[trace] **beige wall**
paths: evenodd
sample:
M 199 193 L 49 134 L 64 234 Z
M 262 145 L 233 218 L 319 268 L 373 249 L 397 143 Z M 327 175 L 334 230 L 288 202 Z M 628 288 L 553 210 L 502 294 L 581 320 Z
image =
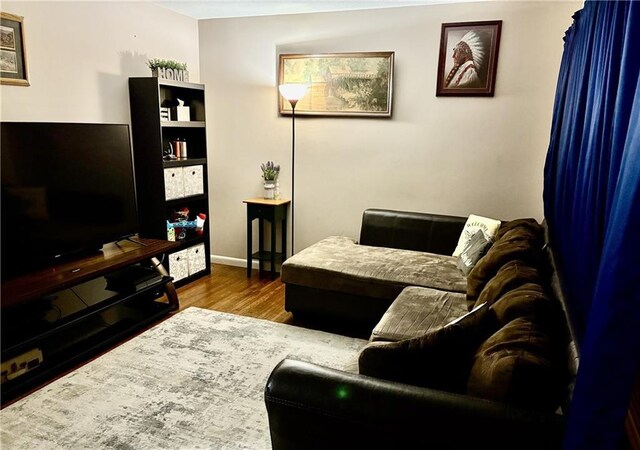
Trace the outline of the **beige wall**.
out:
M 331 13 L 197 21 L 145 2 L 3 2 L 1 10 L 24 16 L 31 87 L 0 86 L 1 120 L 32 121 L 129 122 L 127 77 L 149 75 L 145 60 L 156 57 L 186 61 L 193 79 L 206 83 L 212 232 L 212 253 L 226 257 L 245 258 L 245 210 L 241 199 L 261 195 L 259 164 L 271 158 L 282 165 L 281 187 L 284 196 L 290 196 L 291 120 L 277 115 L 277 53 L 394 50 L 396 54 L 393 113 L 392 119 L 335 118 L 301 118 L 297 121 L 296 208 L 296 246 L 298 250 L 330 234 L 358 235 L 361 211 L 369 206 L 463 215 L 474 213 L 506 219 L 524 216 L 542 217 L 542 176 L 563 34 L 580 2 L 490 2 Z M 448 22 L 503 19 L 502 37 L 495 98 L 438 98 L 434 95 L 440 24 Z
M 146 64 L 147 59 L 156 57 L 187 62 L 192 80 L 199 80 L 198 28 L 196 20 L 175 13 L 146 2 L 22 2 L 2 1 L 2 11 L 24 16 L 30 87 L 0 86 L 1 120 L 30 121 L 92 122 L 129 123 L 128 76 L 151 76 Z
M 284 197 L 290 197 L 291 167 L 291 118 L 277 116 L 277 54 L 361 51 L 396 51 L 392 119 L 338 118 L 301 118 L 296 121 L 296 251 L 335 233 L 358 237 L 362 210 L 369 206 L 459 215 L 477 214 L 503 219 L 522 217 L 542 218 L 542 180 L 557 76 L 563 45 L 562 37 L 581 2 L 489 2 L 347 12 L 199 21 L 202 81 L 207 85 L 207 109 L 213 254 L 233 258 L 245 258 L 245 210 L 241 199 L 262 195 L 259 164 L 271 158 L 282 165 L 281 186 Z M 503 19 L 495 98 L 440 98 L 434 97 L 441 23 Z

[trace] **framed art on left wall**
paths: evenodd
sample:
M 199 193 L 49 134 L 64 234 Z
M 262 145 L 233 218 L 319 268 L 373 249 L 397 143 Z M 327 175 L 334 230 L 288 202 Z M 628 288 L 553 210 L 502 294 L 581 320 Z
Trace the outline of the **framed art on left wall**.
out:
M 29 86 L 24 35 L 24 28 L 23 17 L 8 13 L 0 12 L 0 84 L 16 85 L 21 86 Z

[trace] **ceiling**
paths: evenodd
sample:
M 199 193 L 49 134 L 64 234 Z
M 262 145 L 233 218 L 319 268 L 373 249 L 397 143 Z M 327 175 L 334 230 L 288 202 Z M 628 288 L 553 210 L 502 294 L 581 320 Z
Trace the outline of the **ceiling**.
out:
M 479 0 L 352 0 L 348 1 L 330 0 L 216 0 L 199 1 L 183 0 L 166 1 L 162 0 L 151 0 L 155 4 L 187 16 L 198 19 L 240 17 L 323 12 L 410 6 L 449 3 L 459 3 L 467 1 L 481 1 Z

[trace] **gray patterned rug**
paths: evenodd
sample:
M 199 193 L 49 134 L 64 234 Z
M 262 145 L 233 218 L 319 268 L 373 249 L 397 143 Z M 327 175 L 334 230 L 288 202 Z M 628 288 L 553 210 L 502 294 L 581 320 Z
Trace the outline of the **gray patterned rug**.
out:
M 1 449 L 87 448 L 150 449 L 166 448 L 177 449 L 270 449 L 270 442 L 263 390 L 270 371 L 286 356 L 346 370 L 353 369 L 357 354 L 367 341 L 286 325 L 191 307 L 135 338 L 1 411 Z

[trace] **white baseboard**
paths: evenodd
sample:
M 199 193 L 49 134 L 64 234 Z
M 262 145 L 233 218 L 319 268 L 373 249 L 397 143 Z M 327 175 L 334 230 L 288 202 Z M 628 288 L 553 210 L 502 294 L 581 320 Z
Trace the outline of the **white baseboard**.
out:
M 211 258 L 211 263 L 215 264 L 219 264 L 246 268 L 247 260 L 245 259 L 229 257 L 217 255 L 211 255 L 210 260 Z M 252 268 L 258 271 L 259 267 L 259 261 L 254 260 L 252 263 Z

